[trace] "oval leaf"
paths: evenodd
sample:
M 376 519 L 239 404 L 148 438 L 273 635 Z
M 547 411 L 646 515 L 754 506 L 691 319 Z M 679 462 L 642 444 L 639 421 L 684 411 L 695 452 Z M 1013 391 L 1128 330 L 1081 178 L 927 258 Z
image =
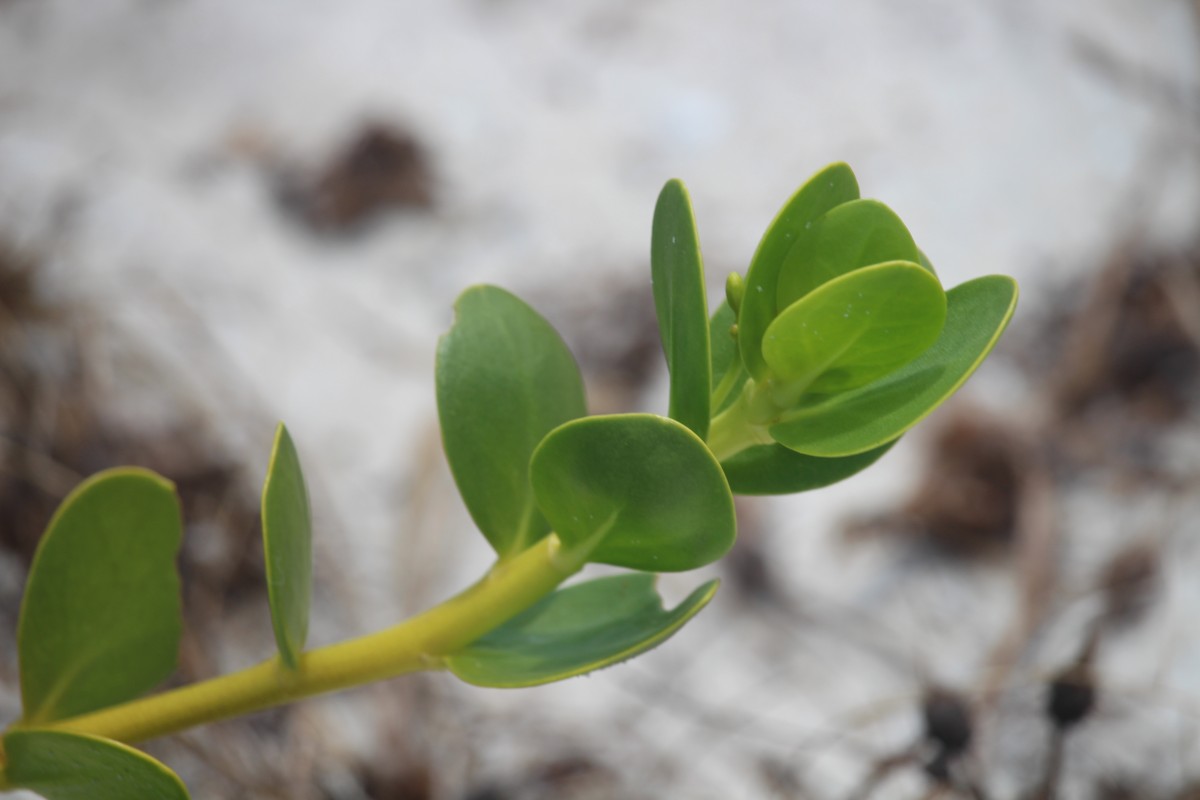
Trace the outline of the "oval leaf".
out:
M 118 742 L 86 735 L 53 731 L 19 730 L 4 735 L 4 748 L 7 760 L 3 775 L 6 787 L 30 790 L 49 800 L 186 800 L 188 794 L 182 780 L 164 765 L 143 753 Z
M 690 428 L 702 439 L 706 436 L 709 422 L 710 348 L 707 308 L 702 259 L 690 200 L 682 181 L 672 180 L 666 183 L 659 196 L 653 218 L 651 250 L 652 283 L 660 334 L 670 374 L 669 416 Z
M 777 444 L 752 447 L 738 453 L 721 463 L 733 493 L 744 495 L 772 495 L 797 493 L 825 487 L 846 479 L 872 465 L 892 447 L 896 439 L 879 447 L 856 455 L 828 458 L 804 455 Z
M 792 196 L 767 229 L 752 259 L 746 276 L 744 294 L 738 316 L 739 344 L 742 359 L 750 375 L 757 379 L 765 378 L 768 369 L 761 352 L 762 336 L 777 312 L 777 292 L 780 273 L 789 252 L 807 226 L 835 207 L 860 197 L 857 182 L 849 166 L 842 162 L 827 167 L 813 177 Z
M 264 551 L 270 608 L 277 647 L 283 663 L 290 669 L 296 669 L 307 638 L 312 580 L 311 517 L 309 497 L 296 448 L 286 428 L 281 422 L 277 430 L 262 494 L 262 520 Z
M 666 611 L 654 587 L 655 579 L 652 574 L 636 573 L 596 579 L 558 590 L 533 607 L 446 660 L 448 668 L 463 681 L 482 686 L 502 688 L 526 687 L 570 678 L 624 661 L 651 649 L 668 639 L 709 602 L 717 588 L 717 580 L 704 583 L 672 610 Z
M 649 571 L 679 571 L 695 568 L 713 562 L 731 548 L 736 532 L 732 499 L 724 475 L 710 451 L 693 432 L 675 421 L 645 413 L 585 418 L 564 424 L 548 435 L 533 455 L 531 476 L 538 503 L 567 549 L 587 552 L 587 560 Z
M 837 277 L 866 266 L 893 261 L 920 263 L 922 256 L 905 225 L 888 207 L 875 200 L 855 200 L 838 206 L 816 220 L 797 236 L 796 244 L 789 252 L 780 272 L 776 301 L 777 310 L 783 310 L 819 286 Z
M 58 508 L 35 554 L 23 600 L 18 631 L 20 675 L 25 724 L 39 724 L 70 717 L 137 697 L 164 680 L 176 666 L 181 627 L 180 586 L 175 563 L 181 540 L 180 510 L 172 483 L 145 469 L 121 468 L 98 473 L 78 486 Z
M 947 292 L 947 319 L 941 335 L 935 344 L 909 364 L 877 381 L 846 393 L 823 399 L 790 415 L 788 421 L 770 427 L 770 434 L 783 445 L 798 452 L 825 457 L 846 456 L 871 450 L 902 435 L 955 392 L 969 377 L 995 345 L 1013 313 L 1018 295 L 1017 284 L 1007 276 L 987 276 L 967 282 Z
M 840 392 L 861 386 L 884 376 L 916 358 L 937 340 L 946 317 L 946 295 L 935 277 L 916 263 L 894 262 L 860 269 L 822 284 L 783 311 L 766 331 L 763 342 L 763 357 L 785 388 L 792 383 L 797 400 L 801 391 L 817 394 Z
M 520 552 L 547 534 L 549 528 L 536 507 L 529 481 L 529 461 L 535 447 L 552 428 L 586 413 L 582 379 L 574 359 L 555 330 L 529 306 L 506 291 L 489 285 L 465 290 L 456 303 L 456 323 L 439 342 L 436 371 L 437 402 L 445 451 L 458 488 L 473 519 L 501 558 Z

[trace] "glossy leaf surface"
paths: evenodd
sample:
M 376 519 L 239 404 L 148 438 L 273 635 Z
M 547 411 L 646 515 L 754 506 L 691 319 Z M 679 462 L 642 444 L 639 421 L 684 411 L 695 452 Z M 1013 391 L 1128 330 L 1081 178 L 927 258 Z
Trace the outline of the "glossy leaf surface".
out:
M 707 307 L 702 260 L 690 200 L 683 184 L 675 179 L 665 185 L 658 198 L 653 219 L 651 254 L 652 283 L 660 334 L 670 373 L 669 416 L 690 428 L 701 438 L 706 437 L 709 421 L 710 349 Z
M 863 268 L 827 281 L 784 310 L 767 329 L 763 342 L 763 356 L 774 374 L 786 382 L 794 382 L 806 391 L 819 394 L 845 391 L 875 380 L 910 362 L 937 340 L 946 317 L 946 296 L 935 276 L 915 263 L 893 262 Z
M 1018 293 L 1016 282 L 1006 276 L 986 276 L 963 284 L 947 292 L 947 319 L 938 341 L 914 361 L 879 380 L 846 393 L 826 398 L 791 415 L 789 421 L 773 426 L 769 432 L 778 442 L 798 452 L 827 457 L 844 456 L 871 450 L 901 435 L 931 412 L 961 386 L 993 348 L 1015 309 Z
M 477 525 L 501 558 L 518 553 L 542 537 L 550 530 L 536 507 L 529 479 L 530 456 L 543 437 L 557 425 L 586 414 L 583 386 L 578 367 L 559 335 L 536 311 L 506 291 L 489 285 L 467 289 L 457 300 L 455 324 L 439 343 L 436 373 L 437 401 L 444 445 L 449 464 L 463 499 Z
M 188 794 L 179 777 L 158 761 L 139 751 L 117 742 L 96 737 L 54 731 L 20 730 L 4 735 L 4 746 L 7 762 L 3 775 L 9 787 L 31 790 L 49 800 L 186 800 Z
M 796 244 L 790 251 L 780 272 L 776 309 L 781 311 L 822 284 L 860 268 L 885 262 L 898 261 L 920 263 L 921 255 L 905 225 L 888 207 L 874 200 L 855 200 L 838 206 L 814 221 L 797 236 Z
M 175 668 L 181 631 L 181 602 L 176 560 L 181 540 L 180 511 L 173 484 L 151 472 L 133 467 L 101 471 L 78 486 L 55 512 L 33 560 L 23 600 L 18 633 L 21 690 L 26 723 L 43 723 L 76 715 L 137 697 L 164 680 Z
M 733 493 L 744 495 L 768 495 L 797 493 L 825 487 L 844 480 L 874 464 L 893 446 L 894 440 L 874 449 L 852 456 L 825 458 L 801 454 L 777 444 L 752 447 L 738 453 L 721 463 Z
M 777 312 L 777 290 L 784 262 L 801 233 L 817 219 L 835 207 L 859 197 L 858 184 L 851 170 L 845 163 L 837 163 L 827 167 L 813 177 L 793 195 L 769 226 L 752 259 L 745 281 L 745 291 L 738 317 L 739 346 L 743 361 L 750 375 L 757 379 L 764 378 L 768 369 L 761 352 L 762 337 Z
M 448 668 L 460 678 L 475 685 L 510 688 L 538 685 L 591 672 L 633 657 L 663 643 L 708 603 L 717 589 L 716 580 L 703 584 L 671 611 L 665 610 L 655 588 L 654 575 L 635 573 L 592 580 L 556 591 L 535 606 L 448 659 Z
M 278 650 L 283 663 L 291 669 L 296 669 L 307 638 L 311 595 L 312 569 L 312 528 L 309 496 L 296 448 L 285 426 L 280 424 L 277 430 L 262 495 L 262 518 L 264 553 L 271 615 Z
M 672 420 L 645 413 L 584 418 L 565 424 L 548 435 L 534 454 L 531 475 L 539 506 L 567 549 L 590 548 L 588 560 L 656 572 L 688 570 L 713 562 L 731 547 L 736 534 L 732 498 L 720 467 L 708 449 L 691 430 Z

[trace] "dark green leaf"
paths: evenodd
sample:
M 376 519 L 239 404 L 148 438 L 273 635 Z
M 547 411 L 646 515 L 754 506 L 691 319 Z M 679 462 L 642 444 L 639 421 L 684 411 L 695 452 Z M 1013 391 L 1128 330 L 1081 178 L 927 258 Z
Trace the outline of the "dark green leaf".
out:
M 311 516 L 309 497 L 298 456 L 293 442 L 283 423 L 278 426 L 262 495 L 262 519 L 264 550 L 270 607 L 277 646 L 283 663 L 291 669 L 296 669 L 307 638 L 312 579 Z
M 1006 276 L 986 276 L 965 283 L 947 292 L 947 320 L 938 341 L 913 362 L 879 380 L 846 393 L 819 400 L 809 407 L 802 407 L 785 422 L 773 426 L 769 431 L 778 442 L 798 452 L 825 457 L 845 456 L 871 450 L 901 435 L 931 412 L 961 386 L 994 347 L 1014 311 L 1018 294 L 1016 282 Z
M 657 202 L 653 219 L 651 256 L 652 282 L 660 333 L 670 373 L 670 417 L 689 427 L 702 439 L 706 436 L 709 419 L 710 348 L 703 266 L 690 200 L 683 184 L 676 179 L 665 184 Z
M 779 275 L 776 309 L 781 311 L 817 287 L 837 277 L 866 266 L 893 261 L 920 262 L 921 255 L 903 222 L 886 206 L 874 200 L 855 200 L 838 206 L 814 221 L 799 234 L 795 245 L 789 252 Z
M 175 668 L 181 631 L 180 587 L 175 562 L 181 539 L 180 511 L 172 483 L 149 471 L 123 467 L 99 473 L 79 485 L 58 508 L 35 554 L 23 600 L 17 638 L 25 723 L 38 724 L 74 716 L 137 697 L 165 679 Z
M 739 344 L 742 359 L 750 375 L 757 379 L 763 379 L 769 371 L 761 353 L 762 336 L 777 312 L 777 292 L 781 270 L 790 251 L 805 228 L 834 207 L 859 198 L 858 186 L 852 171 L 846 164 L 837 163 L 827 167 L 812 178 L 793 195 L 769 226 L 754 255 L 746 277 L 744 294 L 738 316 Z
M 676 632 L 710 600 L 717 588 L 716 580 L 703 584 L 673 610 L 666 611 L 654 587 L 655 577 L 644 572 L 597 579 L 558 590 L 527 611 L 448 659 L 448 668 L 461 679 L 477 685 L 504 688 L 526 687 L 566 679 L 621 662 L 656 647 Z
M 529 480 L 529 458 L 540 440 L 557 425 L 586 414 L 582 380 L 577 365 L 556 331 L 528 305 L 500 288 L 479 285 L 464 292 L 456 302 L 457 321 L 439 343 L 436 374 L 437 399 L 444 446 L 451 470 L 467 507 L 481 531 L 502 558 L 522 551 L 548 533 L 548 526 L 536 508 Z
M 35 792 L 48 800 L 186 800 L 188 794 L 184 785 L 172 771 L 146 754 L 111 740 L 77 734 L 53 731 L 19 730 L 4 735 L 4 748 L 7 762 L 2 775 L 8 788 L 20 788 Z
M 787 402 L 798 399 L 801 391 L 817 394 L 840 392 L 872 382 L 913 360 L 937 340 L 946 317 L 946 296 L 935 276 L 915 263 L 892 262 L 863 268 L 825 282 L 784 310 L 768 328 L 763 341 L 763 356 L 774 374 L 783 381 L 784 392 L 789 383 L 796 387 Z
M 872 465 L 892 447 L 896 439 L 877 448 L 852 456 L 825 458 L 801 454 L 777 444 L 752 447 L 742 451 L 721 463 L 733 493 L 744 495 L 769 495 L 797 493 L 825 487 L 846 479 Z
M 588 552 L 587 560 L 656 572 L 689 570 L 715 561 L 731 547 L 736 533 L 732 499 L 721 468 L 708 449 L 691 430 L 674 421 L 646 413 L 586 418 L 567 423 L 551 432 L 534 453 L 531 473 L 538 504 L 568 550 Z

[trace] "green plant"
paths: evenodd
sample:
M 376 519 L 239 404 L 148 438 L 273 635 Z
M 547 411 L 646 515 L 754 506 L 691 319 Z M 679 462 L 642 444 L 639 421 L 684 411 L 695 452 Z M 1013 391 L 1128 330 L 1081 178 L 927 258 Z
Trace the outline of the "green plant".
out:
M 669 181 L 655 206 L 651 253 L 655 303 L 670 376 L 669 418 L 644 413 L 588 417 L 578 368 L 556 331 L 529 306 L 498 287 L 474 286 L 459 297 L 455 324 L 438 345 L 436 388 L 445 452 L 466 506 L 498 558 L 480 581 L 447 601 L 388 630 L 306 651 L 311 572 L 311 519 L 299 458 L 285 427 L 279 426 L 263 490 L 262 512 L 269 598 L 278 656 L 246 670 L 148 696 L 174 669 L 182 622 L 176 560 L 181 537 L 180 514 L 172 483 L 143 469 L 123 468 L 100 473 L 76 488 L 52 518 L 30 570 L 17 633 L 24 715 L 4 733 L 2 787 L 27 787 L 53 800 L 187 797 L 182 783 L 163 765 L 127 746 L 204 723 L 408 672 L 443 669 L 480 686 L 524 687 L 560 680 L 631 658 L 669 638 L 715 595 L 716 580 L 700 585 L 674 609 L 666 610 L 654 587 L 656 572 L 689 570 L 716 561 L 736 536 L 732 494 L 794 493 L 841 481 L 873 463 L 905 432 L 957 389 L 993 347 L 1016 305 L 1016 285 L 1009 277 L 981 277 L 946 292 L 899 218 L 876 201 L 860 200 L 853 172 L 841 163 L 818 173 L 791 198 L 764 234 L 744 279 L 731 274 L 723 301 L 710 319 L 694 218 L 683 184 Z M 591 561 L 631 571 L 558 588 Z

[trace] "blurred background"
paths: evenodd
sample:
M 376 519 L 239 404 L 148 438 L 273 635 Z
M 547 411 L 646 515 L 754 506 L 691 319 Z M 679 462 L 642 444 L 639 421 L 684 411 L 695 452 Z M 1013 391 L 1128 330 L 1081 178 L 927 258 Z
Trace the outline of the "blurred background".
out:
M 948 286 L 995 271 L 1019 278 L 1023 302 L 999 350 L 962 392 L 867 473 L 819 494 L 741 501 L 739 546 L 711 571 L 725 581 L 712 607 L 657 652 L 586 678 L 526 691 L 477 690 L 444 675 L 417 675 L 151 743 L 200 798 L 511 800 L 519 798 L 1179 798 L 1200 796 L 1200 436 L 1200 6 L 1193 0 L 946 0 L 814 2 L 448 0 L 442 3 L 292 0 L 0 0 L 0 722 L 20 715 L 14 642 L 20 593 L 32 551 L 57 502 L 86 474 L 127 462 L 157 469 L 178 483 L 188 523 L 182 560 L 187 625 L 178 683 L 248 666 L 274 653 L 261 568 L 257 497 L 276 420 L 286 420 L 306 465 L 317 524 L 313 646 L 374 630 L 441 600 L 486 569 L 490 552 L 459 503 L 439 446 L 432 382 L 434 349 L 463 287 L 489 281 L 519 293 L 558 326 L 584 368 L 592 411 L 665 410 L 665 376 L 649 292 L 648 241 L 654 198 L 666 178 L 684 178 L 694 201 L 714 301 L 729 270 L 744 271 L 758 238 L 788 194 L 829 161 L 848 160 L 865 192 L 899 213 Z M 706 576 L 664 577 L 672 604 Z

